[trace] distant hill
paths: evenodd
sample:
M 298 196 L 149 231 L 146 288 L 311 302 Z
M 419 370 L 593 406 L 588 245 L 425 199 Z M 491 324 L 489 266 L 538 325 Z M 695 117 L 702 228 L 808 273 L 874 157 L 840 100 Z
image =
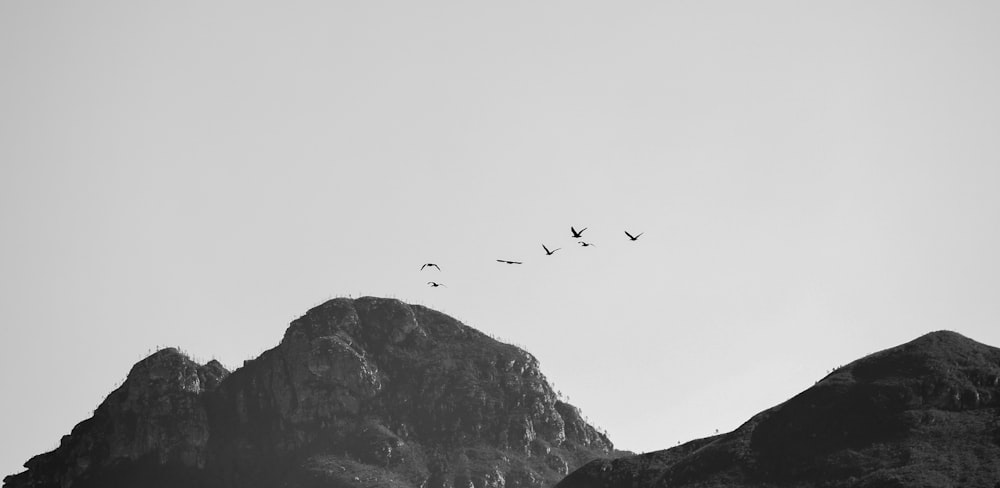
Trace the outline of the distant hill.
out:
M 611 441 L 582 419 L 579 409 L 559 400 L 539 369 L 535 358 L 519 348 L 499 342 L 441 313 L 394 300 L 367 297 L 358 299 L 335 299 L 314 308 L 291 324 L 280 344 L 231 373 L 215 361 L 200 366 L 173 348 L 161 350 L 136 364 L 121 387 L 111 393 L 90 418 L 78 424 L 54 451 L 36 456 L 26 463 L 27 471 L 4 478 L 3 488 L 100 488 L 119 487 L 174 488 L 336 487 L 507 488 L 550 486 L 581 464 L 613 453 Z
M 837 370 L 789 401 L 758 414 L 731 433 L 696 440 L 671 449 L 612 460 L 595 460 L 574 472 L 558 484 L 557 488 L 776 487 L 872 488 L 899 487 L 1000 487 L 1000 349 L 981 344 L 955 333 L 942 331 L 928 334 L 906 344 L 867 356 Z

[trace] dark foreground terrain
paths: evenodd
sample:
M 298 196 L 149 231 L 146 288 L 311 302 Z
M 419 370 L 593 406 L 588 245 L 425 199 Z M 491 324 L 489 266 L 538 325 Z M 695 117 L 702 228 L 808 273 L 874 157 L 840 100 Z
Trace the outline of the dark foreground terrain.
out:
M 551 486 L 579 465 L 614 452 L 610 441 L 583 420 L 578 409 L 557 399 L 533 356 L 520 349 L 494 340 L 442 313 L 392 300 L 367 297 L 355 300 L 337 298 L 313 309 L 292 323 L 280 344 L 231 373 L 215 361 L 200 366 L 173 348 L 161 350 L 135 365 L 122 386 L 110 394 L 90 418 L 78 424 L 54 451 L 36 456 L 26 463 L 27 471 L 4 478 L 3 488 L 108 488 L 119 487 L 172 488 L 338 487 L 507 488 Z
M 903 345 L 870 355 L 835 371 L 809 389 L 778 406 L 758 414 L 731 433 L 698 440 L 667 450 L 612 460 L 596 460 L 574 472 L 558 484 L 558 488 L 731 487 L 826 487 L 830 488 L 957 487 L 1000 488 L 1000 349 L 984 345 L 952 332 L 934 332 Z

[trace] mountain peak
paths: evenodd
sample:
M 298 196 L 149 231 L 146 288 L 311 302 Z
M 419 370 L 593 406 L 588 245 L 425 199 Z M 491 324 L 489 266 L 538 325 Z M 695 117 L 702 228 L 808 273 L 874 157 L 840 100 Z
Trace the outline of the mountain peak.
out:
M 357 299 L 345 298 L 334 298 L 314 307 L 292 323 L 285 333 L 285 340 L 296 334 L 300 334 L 309 339 L 325 336 L 333 336 L 340 333 L 375 343 L 397 343 L 405 339 L 409 333 L 418 327 L 413 307 L 399 300 L 366 296 Z M 362 329 L 362 322 L 366 323 L 366 328 Z
M 969 342 L 979 344 L 979 343 L 957 332 L 941 329 L 943 330 L 933 331 L 923 335 L 910 342 L 918 342 L 927 340 L 936 341 L 950 341 Z
M 156 351 L 138 362 L 131 368 L 126 380 L 126 384 L 134 388 L 155 388 L 158 395 L 167 391 L 187 391 L 196 393 L 215 388 L 230 372 L 217 361 L 213 360 L 205 365 L 200 365 L 191 359 L 188 355 L 173 347 L 168 347 Z
M 945 409 L 959 409 L 978 406 L 983 400 L 982 396 L 971 393 L 981 387 L 996 387 L 1000 382 L 1000 350 L 977 342 L 958 333 L 949 331 L 937 331 L 924 335 L 904 344 L 872 354 L 856 361 L 843 368 L 856 381 L 897 387 L 920 401 L 924 406 Z M 970 403 L 962 399 L 963 395 L 980 398 Z
M 911 341 L 894 348 L 887 349 L 882 353 L 895 353 L 901 350 L 906 352 L 944 356 L 962 356 L 974 351 L 983 352 L 991 348 L 959 333 L 947 330 L 940 330 L 925 334 Z
M 756 415 L 733 432 L 695 441 L 665 451 L 611 461 L 596 461 L 571 474 L 559 484 L 559 488 L 662 487 L 782 486 L 867 487 L 907 487 L 994 486 L 1000 476 L 1000 351 L 951 331 L 938 331 L 851 362 L 784 403 Z
M 614 450 L 609 440 L 580 417 L 579 409 L 558 400 L 533 356 L 514 346 L 500 342 L 440 312 L 391 298 L 334 298 L 311 309 L 291 323 L 279 344 L 230 374 L 216 360 L 200 366 L 174 347 L 160 350 L 135 364 L 123 386 L 108 396 L 93 418 L 80 423 L 57 450 L 29 460 L 27 472 L 4 479 L 5 488 L 36 487 L 156 486 L 161 487 L 201 486 L 214 488 L 282 486 L 293 488 L 386 486 L 439 488 L 470 485 L 534 488 L 552 484 L 575 467 Z

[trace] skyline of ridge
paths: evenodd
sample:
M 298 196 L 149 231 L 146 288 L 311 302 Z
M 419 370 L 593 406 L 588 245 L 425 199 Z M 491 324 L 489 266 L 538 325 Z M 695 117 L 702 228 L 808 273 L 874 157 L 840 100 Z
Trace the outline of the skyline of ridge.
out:
M 643 451 L 737 427 L 744 419 L 803 390 L 836 365 L 934 330 L 950 329 L 988 344 L 1000 344 L 1000 139 L 1000 5 L 987 1 L 812 4 L 779 0 L 710 3 L 654 2 L 619 5 L 591 1 L 482 5 L 440 1 L 418 5 L 394 0 L 353 5 L 306 0 L 283 6 L 257 1 L 140 5 L 122 0 L 59 4 L 15 0 L 0 3 L 0 370 L 0 389 L 14 399 L 0 404 L 0 471 L 11 472 L 91 412 L 142 351 L 169 344 L 232 367 L 272 345 L 277 331 L 328 296 L 391 296 L 430 307 L 532 351 L 550 378 L 624 449 Z M 587 228 L 585 249 L 569 237 L 569 228 Z M 417 269 L 428 261 L 442 266 L 441 277 Z M 622 229 L 645 233 L 636 243 L 627 241 Z M 541 244 L 565 249 L 545 257 Z

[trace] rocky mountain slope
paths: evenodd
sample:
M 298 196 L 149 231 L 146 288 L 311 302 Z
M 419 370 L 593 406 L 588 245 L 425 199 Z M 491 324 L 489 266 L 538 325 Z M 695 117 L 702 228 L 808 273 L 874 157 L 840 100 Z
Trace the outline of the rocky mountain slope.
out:
M 984 345 L 952 332 L 934 332 L 903 345 L 870 355 L 835 371 L 810 388 L 777 407 L 762 412 L 731 433 L 698 440 L 667 450 L 612 460 L 596 460 L 575 471 L 558 484 L 558 488 L 735 487 L 1000 487 L 1000 349 Z
M 506 488 L 550 486 L 581 464 L 614 452 L 610 440 L 583 420 L 578 409 L 557 399 L 533 356 L 516 347 L 500 343 L 442 313 L 392 300 L 367 297 L 358 299 L 334 299 L 313 309 L 291 324 L 280 344 L 230 374 L 217 362 L 198 365 L 173 348 L 161 350 L 135 365 L 122 386 L 110 394 L 91 418 L 78 424 L 54 451 L 37 456 L 26 462 L 27 471 L 4 478 L 4 488 L 170 487 L 241 488 L 268 487 L 337 487 Z

